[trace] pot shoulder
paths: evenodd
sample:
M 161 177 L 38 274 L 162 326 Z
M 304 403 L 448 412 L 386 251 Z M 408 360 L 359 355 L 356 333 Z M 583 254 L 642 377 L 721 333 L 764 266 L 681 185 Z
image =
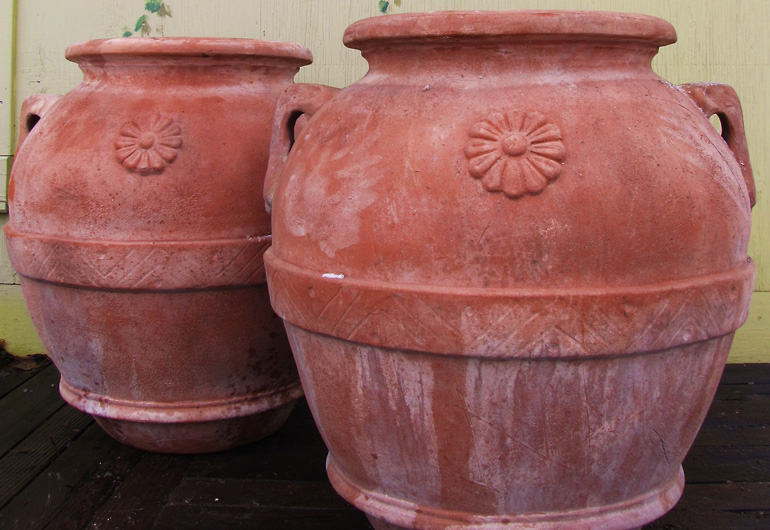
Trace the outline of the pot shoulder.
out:
M 554 286 L 652 283 L 731 270 L 745 264 L 751 213 L 739 166 L 727 146 L 696 106 L 683 94 L 658 78 L 639 80 L 591 80 L 548 87 L 536 83 L 496 86 L 479 82 L 450 85 L 394 85 L 362 82 L 343 91 L 316 114 L 297 140 L 282 177 L 274 209 L 275 254 L 279 258 L 314 271 L 392 282 L 473 286 Z
M 226 238 L 269 233 L 269 217 L 261 207 L 261 189 L 267 162 L 271 122 L 280 88 L 259 86 L 191 89 L 171 87 L 159 93 L 116 87 L 94 87 L 84 84 L 67 94 L 49 115 L 40 120 L 18 151 L 12 178 L 11 222 L 17 232 L 55 235 L 68 238 L 101 240 Z

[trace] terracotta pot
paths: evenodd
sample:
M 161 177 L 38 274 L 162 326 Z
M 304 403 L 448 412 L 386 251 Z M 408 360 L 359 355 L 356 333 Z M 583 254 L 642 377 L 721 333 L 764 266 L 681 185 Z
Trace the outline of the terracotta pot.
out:
M 128 445 L 160 452 L 202 452 L 226 449 L 265 437 L 281 426 L 302 391 L 280 321 L 270 309 L 262 257 L 271 240 L 269 218 L 262 207 L 261 191 L 268 157 L 270 129 L 279 94 L 292 80 L 299 67 L 312 62 L 309 50 L 296 44 L 234 39 L 165 38 L 94 41 L 72 45 L 65 55 L 81 67 L 85 81 L 64 97 L 33 96 L 24 103 L 21 123 L 32 131 L 23 130 L 9 190 L 11 222 L 5 227 L 9 253 L 37 329 L 61 374 L 61 395 L 76 408 L 92 414 L 109 434 Z
M 755 273 L 747 249 L 754 191 L 738 98 L 729 86 L 704 84 L 675 87 L 654 74 L 649 65 L 659 46 L 675 42 L 675 29 L 665 21 L 640 15 L 578 12 L 453 12 L 389 16 L 357 22 L 345 32 L 345 45 L 361 50 L 371 69 L 364 79 L 339 92 L 325 87 L 293 85 L 279 101 L 265 196 L 272 208 L 274 244 L 265 257 L 273 307 L 285 322 L 309 403 L 329 450 L 328 475 L 339 494 L 367 513 L 377 529 L 631 528 L 655 519 L 675 505 L 684 485 L 681 463 L 707 411 L 736 330 L 746 318 Z M 289 154 L 291 126 L 299 113 L 312 114 Z M 724 140 L 705 117 L 713 113 L 722 118 Z

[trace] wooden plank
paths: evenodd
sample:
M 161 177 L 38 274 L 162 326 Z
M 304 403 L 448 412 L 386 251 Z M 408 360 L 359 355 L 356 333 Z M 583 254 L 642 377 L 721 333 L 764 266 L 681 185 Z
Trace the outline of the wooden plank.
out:
M 743 484 L 687 484 L 681 499 L 672 511 L 653 523 L 644 527 L 644 530 L 655 530 L 696 529 L 700 530 L 719 529 L 766 529 L 770 527 L 770 484 Z
M 196 507 L 192 508 L 178 505 L 165 507 L 151 530 L 192 530 L 215 529 L 240 530 L 269 529 L 292 530 L 372 530 L 363 512 L 355 510 L 337 510 L 274 508 L 269 509 L 229 507 Z
M 746 400 L 714 401 L 711 406 L 707 416 L 704 421 L 703 426 L 712 428 L 717 427 L 753 427 L 770 425 L 770 415 L 767 414 L 770 409 L 770 396 L 759 396 L 755 395 L 753 399 Z
M 726 367 L 707 417 L 693 445 L 695 447 L 722 446 L 770 446 L 770 364 L 733 364 Z M 753 402 L 747 406 L 743 402 Z
M 181 479 L 191 457 L 185 456 L 145 453 L 125 481 L 121 483 L 103 506 L 101 506 L 86 527 L 100 530 L 149 529 L 160 511 L 167 502 L 169 495 Z
M 770 526 L 770 519 L 767 512 L 760 511 L 744 512 L 731 512 L 712 510 L 679 510 L 675 509 L 653 523 L 643 526 L 643 530 L 767 530 Z
M 677 508 L 692 510 L 747 511 L 767 511 L 770 516 L 770 483 L 728 483 L 726 484 L 687 484 L 683 496 Z
M 30 435 L 26 438 L 0 460 L 0 488 L 0 509 L 4 506 L 29 483 L 52 461 L 66 448 L 67 444 L 78 437 L 94 421 L 90 416 L 68 406 L 64 406 L 55 413 Z
M 719 446 L 693 446 L 683 462 L 686 481 L 693 484 L 698 483 L 757 482 L 770 482 L 770 446 L 753 446 L 747 447 L 735 446 L 731 447 Z
M 706 426 L 702 427 L 692 446 L 695 447 L 720 446 L 744 447 L 757 446 L 770 446 L 770 427 L 766 425 L 753 427 L 734 427 L 721 425 L 723 426 Z
M 298 445 L 278 444 L 272 441 L 266 442 L 257 442 L 246 448 L 237 449 L 224 454 L 213 454 L 193 461 L 188 469 L 187 476 L 201 478 L 234 478 L 300 480 L 326 480 L 325 463 L 328 452 L 324 445 L 303 447 Z
M 0 511 L 0 528 L 11 530 L 38 530 L 43 528 L 77 530 L 84 528 L 97 508 L 108 499 L 119 483 L 123 481 L 142 455 L 141 451 L 122 445 L 110 438 L 94 423 L 78 438 L 32 482 Z
M 757 384 L 751 383 L 745 384 L 720 384 L 715 395 L 714 400 L 731 401 L 742 401 L 756 399 L 766 399 L 770 394 L 770 383 L 761 383 Z
M 6 352 L 3 347 L 5 342 L 3 340 L 0 344 L 0 369 L 12 363 L 15 358 Z
M 205 478 L 235 478 L 326 481 L 325 462 L 328 452 L 317 430 L 305 400 L 300 400 L 283 428 L 273 435 L 248 446 L 224 453 L 204 455 L 192 461 L 186 473 L 186 477 Z
M 269 508 L 292 508 L 334 510 L 356 509 L 337 494 L 327 480 L 321 481 L 258 480 L 242 479 L 190 479 L 184 478 L 169 498 L 169 505 L 202 506 L 214 508 L 229 507 L 271 509 Z
M 51 364 L 50 359 L 44 356 L 31 356 L 22 360 L 9 355 L 11 363 L 4 365 L 0 370 L 0 399 L 11 391 L 21 385 Z
M 720 385 L 735 385 L 770 384 L 770 363 L 745 363 L 743 364 L 730 364 L 726 365 L 725 370 L 720 381 Z
M 54 366 L 50 365 L 13 390 L 0 401 L 0 423 L 3 427 L 0 431 L 0 456 L 4 455 L 59 409 L 65 405 L 57 393 L 59 375 Z

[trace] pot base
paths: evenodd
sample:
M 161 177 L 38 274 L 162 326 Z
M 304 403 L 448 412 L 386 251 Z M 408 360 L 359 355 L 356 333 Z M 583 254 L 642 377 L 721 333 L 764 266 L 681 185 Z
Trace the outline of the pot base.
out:
M 383 520 L 375 518 L 371 516 L 367 515 L 369 521 L 375 530 L 412 530 L 407 528 L 390 524 Z M 626 530 L 641 530 L 642 527 L 635 527 Z M 568 528 L 566 526 L 558 528 Z M 573 528 L 571 525 L 569 528 Z
M 684 473 L 680 465 L 679 471 L 673 478 L 661 487 L 638 497 L 620 503 L 578 510 L 547 513 L 481 516 L 467 513 L 421 505 L 362 488 L 357 485 L 342 473 L 330 455 L 327 461 L 327 472 L 334 489 L 350 503 L 365 512 L 375 530 L 436 530 L 444 528 L 464 528 L 475 530 L 550 530 L 561 529 L 586 530 L 597 528 L 608 530 L 626 530 L 639 528 L 645 524 L 658 518 L 670 510 L 680 498 L 684 485 Z
M 92 415 L 100 426 L 112 437 L 123 444 L 151 452 L 185 454 L 207 453 L 227 450 L 254 442 L 272 434 L 284 424 L 295 403 L 304 394 L 299 382 L 266 392 L 226 399 L 189 402 L 158 402 L 122 400 L 75 388 L 62 378 L 60 384 L 60 393 L 64 400 L 77 409 Z
M 96 421 L 108 435 L 121 443 L 149 452 L 180 454 L 197 454 L 224 451 L 255 442 L 272 434 L 282 427 L 294 405 L 294 401 L 280 407 L 248 416 L 221 420 L 192 423 L 155 423 L 126 421 L 94 416 Z

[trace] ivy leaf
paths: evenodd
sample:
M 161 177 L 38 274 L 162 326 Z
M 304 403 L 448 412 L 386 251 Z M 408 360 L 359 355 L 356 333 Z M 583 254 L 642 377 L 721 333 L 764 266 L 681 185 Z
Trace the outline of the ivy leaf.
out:
M 387 12 L 389 5 L 389 1 L 380 0 L 379 3 L 379 9 L 381 13 L 387 13 Z
M 162 0 L 147 0 L 145 3 L 145 8 L 148 12 L 153 13 L 154 13 L 158 12 L 162 4 Z
M 161 1 L 160 7 L 157 13 L 160 17 L 166 17 L 166 16 L 170 17 L 172 16 L 170 8 L 162 2 Z
M 135 32 L 141 32 L 141 36 L 147 36 L 150 34 L 151 28 L 148 22 L 146 15 L 142 15 L 137 21 L 135 27 Z

